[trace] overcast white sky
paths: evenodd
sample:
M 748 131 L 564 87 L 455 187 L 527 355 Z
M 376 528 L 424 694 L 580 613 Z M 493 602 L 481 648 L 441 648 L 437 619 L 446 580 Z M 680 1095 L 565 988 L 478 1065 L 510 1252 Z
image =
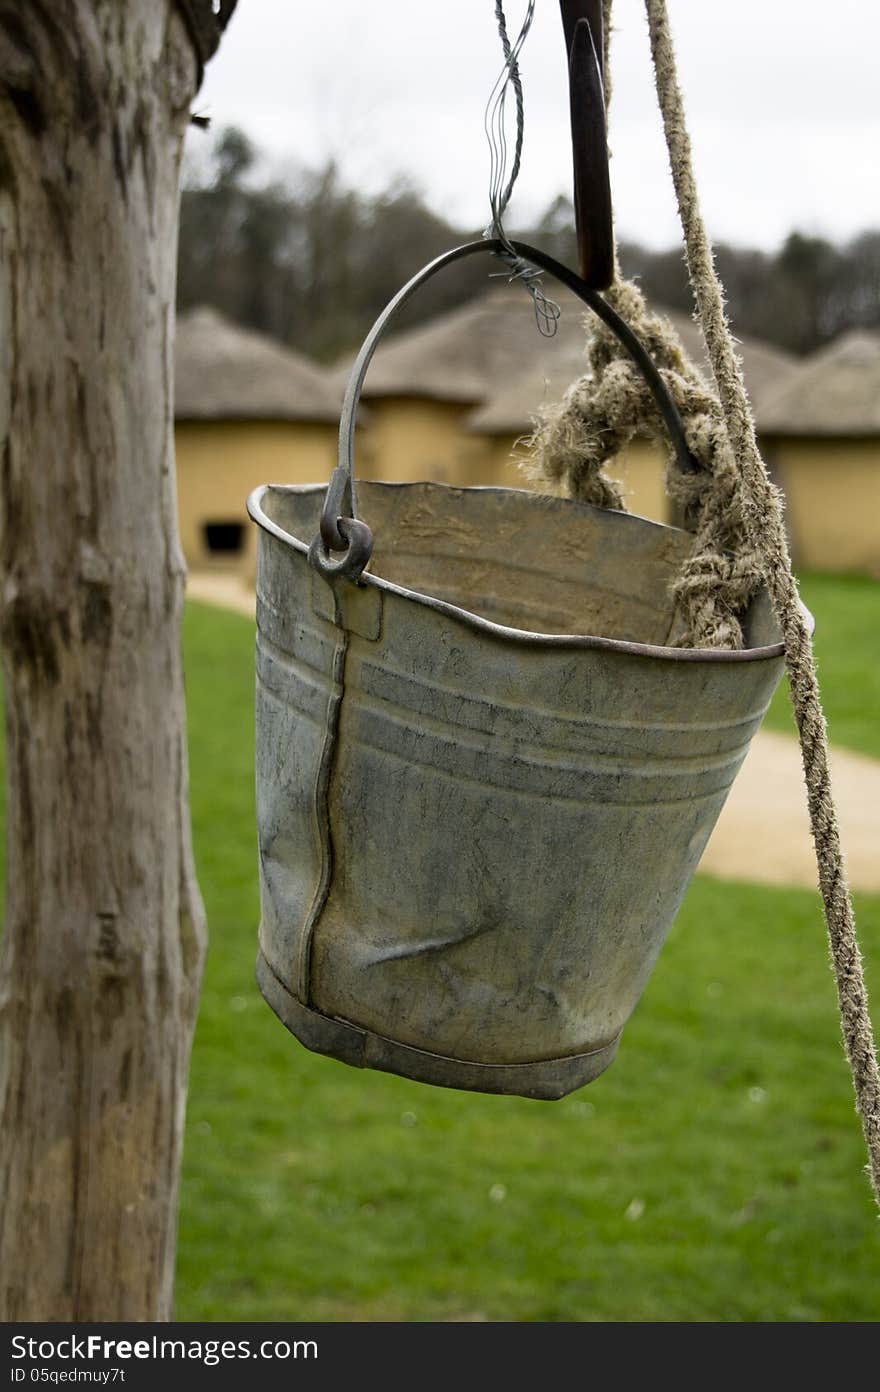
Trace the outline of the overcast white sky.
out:
M 324 0 L 241 0 L 220 51 L 211 63 L 195 109 L 211 116 L 215 129 L 231 123 L 242 127 L 280 170 L 337 158 L 348 180 L 372 191 L 400 173 L 415 180 L 432 206 L 467 228 L 487 221 L 488 154 L 483 133 L 483 108 L 501 64 L 491 0 Z M 880 222 L 880 4 L 873 0 L 669 0 L 704 209 L 713 238 L 773 248 L 792 227 L 841 239 Z M 678 228 L 654 94 L 642 0 L 616 0 L 612 68 L 614 92 L 610 134 L 617 234 L 660 247 L 677 241 Z M 570 193 L 570 150 L 564 48 L 557 0 L 538 0 L 536 19 L 521 60 L 526 103 L 526 154 L 509 226 L 540 212 L 558 192 Z M 524 0 L 506 0 L 509 27 L 519 29 Z M 193 131 L 189 141 L 196 149 L 205 138 Z

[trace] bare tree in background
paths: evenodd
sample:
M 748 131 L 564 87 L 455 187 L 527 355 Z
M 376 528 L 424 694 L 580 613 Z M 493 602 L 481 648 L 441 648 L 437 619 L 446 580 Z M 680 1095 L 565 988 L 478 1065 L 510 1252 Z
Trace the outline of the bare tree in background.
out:
M 0 565 L 8 766 L 7 901 L 0 988 L 0 1319 L 10 1320 L 133 1320 L 169 1318 L 172 1298 L 178 1174 L 188 1061 L 204 950 L 204 918 L 191 856 L 179 629 L 185 572 L 177 537 L 172 427 L 172 352 L 179 166 L 191 100 L 236 0 L 0 0 Z

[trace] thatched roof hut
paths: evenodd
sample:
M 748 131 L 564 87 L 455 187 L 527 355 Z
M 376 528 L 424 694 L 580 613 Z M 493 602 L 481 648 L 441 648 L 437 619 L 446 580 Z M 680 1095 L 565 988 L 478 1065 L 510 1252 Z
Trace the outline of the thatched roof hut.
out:
M 585 336 L 579 303 L 574 301 L 564 314 L 557 336 L 560 342 L 555 360 L 526 364 L 517 376 L 490 391 L 481 406 L 468 418 L 467 427 L 474 432 L 497 435 L 522 433 L 530 430 L 532 418 L 542 405 L 559 400 L 569 385 L 585 371 Z M 782 350 L 756 339 L 745 338 L 738 345 L 750 398 L 759 420 L 764 401 L 787 380 L 796 367 L 796 359 Z M 689 355 L 710 380 L 710 371 L 700 330 L 689 317 L 673 311 L 665 311 Z
M 800 363 L 794 372 L 763 403 L 760 420 L 762 431 L 772 435 L 852 438 L 880 436 L 880 332 L 854 329 L 844 334 Z
M 521 287 L 502 284 L 428 323 L 394 335 L 381 345 L 366 380 L 364 398 L 416 397 L 475 406 L 467 421 L 468 430 L 489 434 L 517 434 L 529 429 L 531 417 L 543 404 L 557 399 L 584 370 L 585 335 L 583 321 L 589 311 L 572 293 L 561 287 L 546 287 L 563 311 L 556 336 L 546 339 L 539 332 L 528 296 Z M 749 390 L 756 408 L 789 374 L 797 361 L 788 354 L 759 340 L 746 339 L 740 345 Z M 668 314 L 696 362 L 705 360 L 699 328 L 686 315 Z
M 798 567 L 880 575 L 880 333 L 854 329 L 802 361 L 792 375 L 764 404 L 760 422 L 765 456 L 786 496 L 786 518 L 793 555 Z
M 300 354 L 263 335 L 235 325 L 213 308 L 203 305 L 182 315 L 178 318 L 175 354 L 175 414 L 178 421 L 211 420 L 239 421 L 256 420 L 331 422 L 338 420 L 342 394 L 332 375 Z
M 485 401 L 488 392 L 521 371 L 527 365 L 530 355 L 541 354 L 547 341 L 538 332 L 528 296 L 521 289 L 504 285 L 493 288 L 477 297 L 414 328 L 391 335 L 380 344 L 366 380 L 364 397 L 419 397 L 442 402 L 476 404 Z

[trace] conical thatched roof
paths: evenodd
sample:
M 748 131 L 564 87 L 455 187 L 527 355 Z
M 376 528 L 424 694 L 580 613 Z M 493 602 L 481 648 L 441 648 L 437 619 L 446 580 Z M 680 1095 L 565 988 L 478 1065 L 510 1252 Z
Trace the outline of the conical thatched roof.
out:
M 235 420 L 265 419 L 336 422 L 342 396 L 332 376 L 303 356 L 262 335 L 232 323 L 211 307 L 199 307 L 178 318 L 175 354 L 175 415 L 178 420 L 196 419 Z
M 467 420 L 468 427 L 478 433 L 499 434 L 520 433 L 529 429 L 531 416 L 545 403 L 559 399 L 567 387 L 584 372 L 585 335 L 582 321 L 589 311 L 570 291 L 547 283 L 548 291 L 564 311 L 556 334 L 551 340 L 540 335 L 529 298 L 520 285 L 499 284 L 466 304 L 413 329 L 393 335 L 381 343 L 366 379 L 364 398 L 403 396 L 471 404 L 476 408 Z M 756 410 L 793 370 L 797 360 L 783 351 L 758 340 L 746 339 L 740 345 L 747 383 Z M 698 364 L 706 359 L 699 329 L 687 316 L 673 312 L 667 314 Z M 340 369 L 340 383 L 348 373 Z
M 389 335 L 379 346 L 366 379 L 363 398 L 404 396 L 477 405 L 487 399 L 487 394 L 520 372 L 536 354 L 541 359 L 546 343 L 537 329 L 530 299 L 522 287 L 503 284 L 412 329 Z M 578 313 L 579 301 L 566 294 L 566 299 Z M 339 371 L 347 376 L 347 365 Z
M 762 410 L 761 427 L 767 433 L 787 435 L 850 436 L 880 435 L 880 333 L 853 329 L 802 362 L 791 377 L 768 398 Z
M 556 337 L 549 341 L 541 340 L 526 314 L 526 328 L 532 328 L 528 339 L 517 335 L 516 342 L 521 351 L 519 370 L 489 381 L 482 404 L 468 417 L 468 428 L 480 434 L 519 434 L 529 430 L 532 416 L 544 405 L 560 399 L 569 385 L 584 373 L 585 367 L 585 338 L 583 318 L 587 311 L 573 295 L 554 295 L 564 309 Z M 738 345 L 753 406 L 760 420 L 764 401 L 785 382 L 796 368 L 797 360 L 785 352 L 759 340 L 743 339 Z M 671 311 L 664 311 L 679 335 L 689 355 L 709 373 L 700 329 L 688 316 Z

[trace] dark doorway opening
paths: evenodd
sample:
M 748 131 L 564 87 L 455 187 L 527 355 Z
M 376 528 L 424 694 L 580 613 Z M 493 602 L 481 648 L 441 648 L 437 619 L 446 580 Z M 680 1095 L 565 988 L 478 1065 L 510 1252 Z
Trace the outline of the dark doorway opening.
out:
M 224 555 L 231 555 L 238 554 L 243 550 L 244 534 L 244 524 L 239 521 L 212 521 L 204 523 L 203 530 L 206 547 L 211 554 Z

